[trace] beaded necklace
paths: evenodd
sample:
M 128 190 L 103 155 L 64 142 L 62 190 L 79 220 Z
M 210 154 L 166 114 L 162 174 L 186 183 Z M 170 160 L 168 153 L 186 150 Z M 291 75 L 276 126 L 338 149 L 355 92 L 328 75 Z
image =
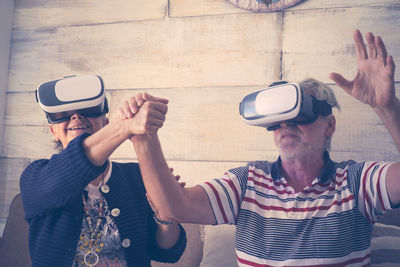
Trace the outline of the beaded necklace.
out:
M 87 203 L 86 199 L 82 193 L 82 201 L 84 206 L 85 218 L 88 224 L 89 230 L 88 232 L 89 236 L 89 241 L 85 243 L 85 249 L 86 253 L 84 256 L 84 264 L 87 266 L 94 266 L 98 263 L 99 259 L 99 254 L 104 246 L 104 244 L 100 242 L 100 238 L 102 234 L 99 230 L 101 225 L 102 221 L 105 220 L 103 203 L 104 201 L 102 195 L 99 200 L 98 217 L 94 227 L 94 219 L 92 223 L 92 219 L 90 213 L 90 209 Z M 102 184 L 104 184 L 104 178 L 105 174 L 103 172 Z

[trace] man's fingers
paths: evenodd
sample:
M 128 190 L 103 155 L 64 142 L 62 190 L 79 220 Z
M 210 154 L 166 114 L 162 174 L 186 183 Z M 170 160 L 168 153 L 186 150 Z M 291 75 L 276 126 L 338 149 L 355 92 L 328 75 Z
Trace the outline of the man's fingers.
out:
M 140 107 L 141 107 L 145 101 L 144 96 L 144 94 L 142 93 L 140 93 L 138 94 L 134 97 L 139 108 Z
M 368 56 L 366 51 L 366 47 L 364 42 L 360 31 L 358 30 L 356 30 L 353 35 L 353 36 L 355 43 L 356 52 L 358 60 L 363 60 L 368 59 Z
M 387 51 L 382 39 L 380 37 L 376 37 L 375 40 L 375 44 L 377 48 L 377 56 L 378 60 L 380 60 L 385 66 L 387 63 Z
M 368 34 L 367 32 L 366 38 L 367 40 L 369 53 L 368 58 L 372 59 L 376 59 L 377 57 L 377 48 L 375 42 L 375 38 L 373 34 L 369 32 Z
M 388 69 L 389 67 L 389 72 L 391 76 L 394 80 L 395 68 L 395 64 L 392 56 L 388 56 L 386 60 L 387 64 Z
M 147 107 L 149 110 L 150 111 L 155 111 L 165 115 L 167 113 L 168 109 L 168 105 L 160 102 L 147 101 L 149 102 L 144 103 L 149 106 Z
M 350 94 L 352 90 L 353 82 L 351 81 L 346 80 L 343 76 L 337 73 L 330 73 L 329 76 L 330 79 L 332 80 L 340 87 L 348 93 Z
M 144 93 L 143 95 L 143 99 L 147 101 L 151 101 L 158 102 L 165 104 L 168 104 L 169 101 L 167 99 L 153 96 L 147 93 Z

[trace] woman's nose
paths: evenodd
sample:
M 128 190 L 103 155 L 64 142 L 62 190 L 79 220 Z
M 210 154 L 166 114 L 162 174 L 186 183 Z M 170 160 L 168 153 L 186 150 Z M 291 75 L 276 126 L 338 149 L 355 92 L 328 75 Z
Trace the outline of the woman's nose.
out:
M 70 120 L 78 119 L 82 119 L 84 117 L 80 114 L 76 113 L 72 115 L 71 114 Z

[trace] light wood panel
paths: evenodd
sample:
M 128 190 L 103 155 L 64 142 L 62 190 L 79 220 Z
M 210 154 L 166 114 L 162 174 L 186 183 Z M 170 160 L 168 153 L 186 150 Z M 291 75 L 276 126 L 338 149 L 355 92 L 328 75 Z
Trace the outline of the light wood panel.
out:
M 108 23 L 122 23 L 135 20 L 139 20 L 162 19 L 167 16 L 168 0 L 137 0 L 133 1 L 119 0 L 98 0 L 94 1 L 88 0 L 16 0 L 15 9 L 15 16 L 14 27 L 19 28 L 43 28 L 76 25 L 94 25 Z
M 89 26 L 40 29 L 15 29 L 13 33 L 9 83 L 9 92 L 32 91 L 41 82 L 72 74 L 97 73 L 105 79 L 107 88 L 153 88 L 186 87 L 255 84 L 262 84 L 271 79 L 276 79 L 280 74 L 281 24 L 280 15 L 268 16 L 250 14 L 226 16 L 157 21 L 141 21 L 129 23 L 110 24 Z
M 20 192 L 19 185 L 20 176 L 25 168 L 29 163 L 30 161 L 26 159 L 8 159 L 0 158 L 0 178 L 1 176 L 0 183 L 0 218 L 7 218 L 9 211 L 9 206 L 15 195 Z
M 397 26 L 400 22 L 399 11 L 399 7 L 393 8 L 381 7 L 383 8 L 359 8 L 337 9 L 320 9 L 289 12 L 285 15 L 282 41 L 283 45 L 283 55 L 282 60 L 283 78 L 291 80 L 299 80 L 310 76 L 326 82 L 333 82 L 328 79 L 328 74 L 333 71 L 341 73 L 346 77 L 351 78 L 355 76 L 357 64 L 353 39 L 353 33 L 354 29 L 359 28 L 364 34 L 370 31 L 375 33 L 383 38 L 389 52 L 393 57 L 395 61 L 400 62 L 400 39 L 399 31 Z M 396 79 L 399 80 L 400 74 L 399 68 L 396 71 Z
M 170 15 L 174 17 L 197 16 L 218 15 L 230 13 L 250 13 L 248 11 L 238 8 L 226 1 L 222 0 L 170 0 Z M 283 11 L 284 12 L 289 12 L 297 10 L 310 10 L 311 12 L 316 9 L 356 8 L 361 7 L 380 7 L 394 5 L 394 6 L 400 3 L 396 0 L 387 0 L 377 1 L 371 0 L 359 1 L 337 0 L 304 0 L 304 1 Z
M 160 131 L 160 137 L 166 156 L 168 160 L 245 161 L 267 159 L 272 160 L 278 155 L 273 142 L 272 133 L 268 133 L 264 128 L 247 126 L 241 119 L 238 113 L 238 104 L 245 95 L 251 92 L 263 88 L 259 87 L 231 87 L 158 89 L 146 90 L 152 94 L 170 99 L 169 109 L 164 127 Z M 370 159 L 383 160 L 391 160 L 396 159 L 398 154 L 391 138 L 382 124 L 373 111 L 367 106 L 353 99 L 338 87 L 332 86 L 342 107 L 342 112 L 337 113 L 337 128 L 333 140 L 332 151 L 339 154 L 351 151 L 357 151 L 362 159 L 367 154 Z M 27 120 L 24 115 L 37 108 L 37 104 L 33 101 L 29 102 L 19 108 L 8 108 L 6 114 L 6 121 L 10 123 L 6 128 L 2 155 L 16 158 L 23 157 L 31 158 L 48 157 L 53 151 L 52 138 L 41 110 Z M 111 110 L 113 115 L 125 99 L 143 90 L 112 90 L 111 95 Z M 131 142 L 126 142 L 111 155 L 120 159 L 136 158 Z M 8 95 L 7 102 L 14 103 L 31 93 L 13 93 Z

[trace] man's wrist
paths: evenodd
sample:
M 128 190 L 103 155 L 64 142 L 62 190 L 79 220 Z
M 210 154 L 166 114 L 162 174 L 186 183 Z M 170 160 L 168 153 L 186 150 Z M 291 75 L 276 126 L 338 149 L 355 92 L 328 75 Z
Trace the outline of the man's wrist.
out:
M 156 223 L 160 225 L 169 225 L 173 223 L 172 221 L 168 220 L 167 221 L 159 219 L 156 215 L 155 213 L 153 217 L 153 218 Z

